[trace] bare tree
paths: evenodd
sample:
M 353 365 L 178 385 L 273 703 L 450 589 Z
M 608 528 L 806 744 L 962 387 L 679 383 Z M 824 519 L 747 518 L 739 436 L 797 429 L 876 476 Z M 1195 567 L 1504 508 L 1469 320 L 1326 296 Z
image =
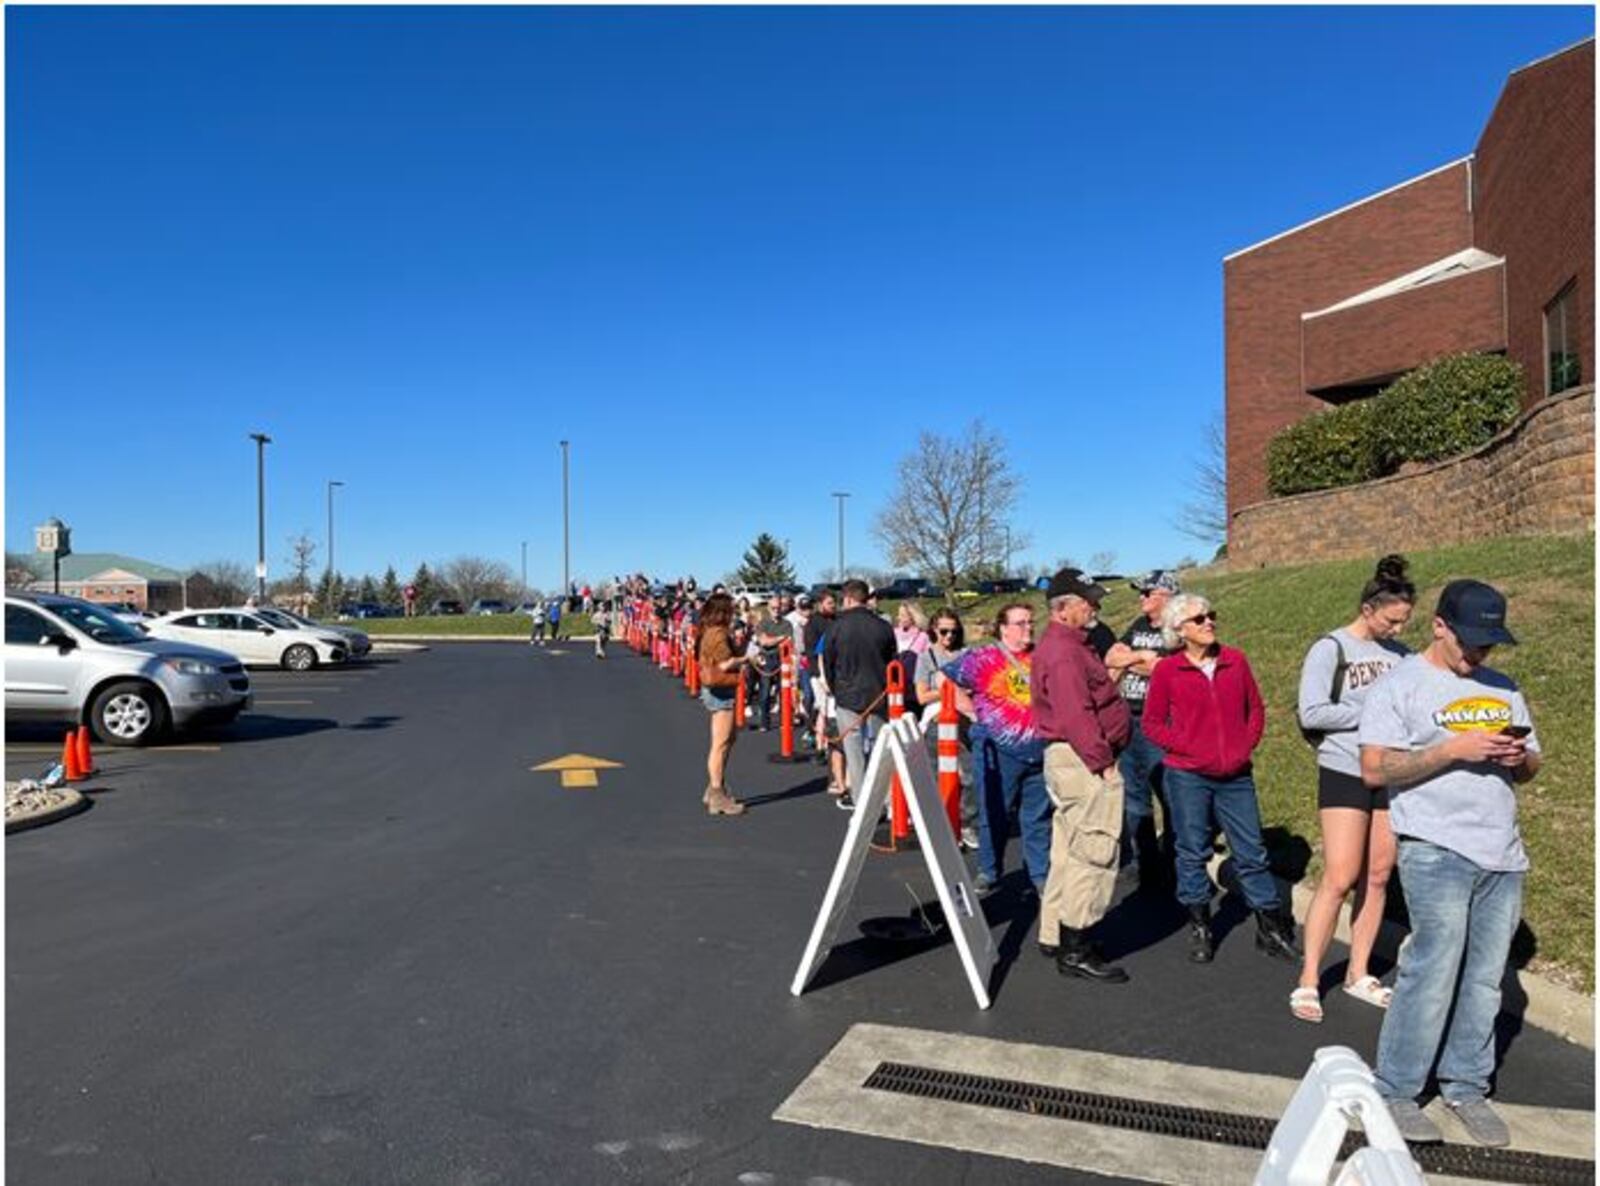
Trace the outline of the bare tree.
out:
M 508 565 L 501 561 L 475 556 L 459 556 L 438 568 L 442 578 L 462 601 L 469 603 L 482 598 L 497 598 L 514 601 L 518 599 L 518 580 Z
M 1188 479 L 1191 498 L 1179 510 L 1171 524 L 1180 532 L 1203 543 L 1214 546 L 1225 542 L 1228 530 L 1226 444 L 1222 416 L 1219 412 L 1209 419 L 1203 432 L 1201 452 Z
M 1107 549 L 1095 553 L 1090 558 L 1090 564 L 1091 574 L 1110 574 L 1116 564 L 1117 554 L 1114 550 Z
M 296 594 L 303 594 L 311 588 L 308 573 L 314 567 L 317 545 L 309 531 L 303 529 L 298 535 L 289 538 L 290 549 L 289 566 L 294 575 L 291 582 L 289 591 Z
M 960 577 L 1001 562 L 1006 550 L 1008 521 L 1021 485 L 1006 459 L 1004 441 L 976 420 L 961 438 L 949 438 L 923 431 L 915 450 L 900 459 L 897 490 L 873 523 L 873 535 L 885 546 L 891 566 L 909 566 L 953 591 Z M 1027 547 L 1028 541 L 1014 532 L 1009 541 L 1014 550 Z
M 245 565 L 234 561 L 219 559 L 196 566 L 187 585 L 190 607 L 203 608 L 243 604 L 256 590 L 255 580 Z
M 40 558 L 30 554 L 7 551 L 5 555 L 5 587 L 13 589 L 25 589 L 33 582 L 40 579 L 44 566 Z

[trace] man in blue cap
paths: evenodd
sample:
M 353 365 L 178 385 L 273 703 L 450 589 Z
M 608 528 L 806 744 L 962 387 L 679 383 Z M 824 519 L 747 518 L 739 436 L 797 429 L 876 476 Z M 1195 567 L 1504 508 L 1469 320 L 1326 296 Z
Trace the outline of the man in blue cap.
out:
M 1431 646 L 1394 666 L 1374 684 L 1363 707 L 1359 732 L 1362 777 L 1368 786 L 1389 788 L 1391 824 L 1398 840 L 1398 866 L 1412 928 L 1401 954 L 1394 994 L 1380 1033 L 1375 1078 L 1403 1137 L 1415 1142 L 1439 1142 L 1443 1135 L 1417 1104 L 1436 1056 L 1440 1096 L 1471 1137 L 1485 1146 L 1508 1145 L 1510 1130 L 1486 1099 L 1495 1065 L 1495 1026 L 1508 952 L 1518 921 L 1528 860 L 1518 829 L 1515 784 L 1528 781 L 1540 768 L 1541 752 L 1526 702 L 1512 679 L 1484 665 L 1492 647 L 1516 643 L 1506 624 L 1506 598 L 1478 580 L 1456 580 L 1444 587 L 1433 618 Z

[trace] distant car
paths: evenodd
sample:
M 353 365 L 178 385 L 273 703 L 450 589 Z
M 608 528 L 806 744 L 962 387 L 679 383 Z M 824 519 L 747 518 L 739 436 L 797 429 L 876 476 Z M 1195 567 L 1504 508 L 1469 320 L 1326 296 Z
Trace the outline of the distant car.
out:
M 1004 578 L 978 582 L 976 588 L 977 592 L 983 595 L 1011 594 L 1023 592 L 1029 584 L 1024 578 Z
M 342 625 L 319 623 L 309 618 L 278 607 L 257 607 L 254 612 L 274 625 L 279 625 L 286 629 L 306 629 L 334 634 L 344 639 L 350 658 L 359 658 L 366 656 L 371 650 L 370 637 L 363 631 Z
M 928 591 L 933 588 L 927 581 L 916 578 L 898 578 L 875 590 L 880 598 L 894 600 L 902 600 L 935 596 Z
M 729 590 L 730 595 L 737 604 L 742 598 L 747 601 L 752 608 L 763 606 L 776 597 L 776 591 L 767 587 L 759 587 L 743 585 L 738 585 Z
M 491 598 L 487 599 L 481 598 L 475 600 L 472 604 L 469 611 L 471 615 L 485 616 L 508 613 L 512 612 L 511 606 L 504 600 Z
M 521 602 L 515 606 L 511 612 L 533 616 L 543 615 L 544 609 L 544 602 L 530 600 Z
M 154 637 L 211 646 L 235 655 L 246 665 L 279 665 L 294 671 L 310 670 L 321 664 L 338 664 L 344 662 L 348 654 L 347 641 L 328 628 L 286 628 L 271 622 L 256 609 L 249 607 L 227 607 L 220 609 L 181 611 L 149 622 L 146 627 Z
M 464 613 L 463 603 L 459 600 L 453 599 L 441 599 L 433 602 L 428 613 L 433 616 L 460 615 Z
M 359 602 L 344 605 L 338 608 L 337 616 L 340 620 L 359 619 L 377 619 L 391 616 L 390 611 L 384 606 L 378 603 L 370 602 Z
M 100 742 L 117 746 L 140 746 L 161 737 L 169 727 L 180 729 L 208 722 L 230 722 L 252 703 L 248 676 L 235 656 L 220 650 L 151 637 L 102 607 L 76 598 L 44 593 L 6 594 L 5 712 L 8 719 L 86 723 Z

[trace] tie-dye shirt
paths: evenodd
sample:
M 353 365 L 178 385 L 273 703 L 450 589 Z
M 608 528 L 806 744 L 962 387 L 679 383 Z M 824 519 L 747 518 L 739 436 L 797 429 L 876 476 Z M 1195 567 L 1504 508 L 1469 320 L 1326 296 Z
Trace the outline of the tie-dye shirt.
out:
M 972 695 L 977 724 L 1004 749 L 1015 752 L 1041 749 L 1042 741 L 1035 729 L 1030 682 L 1032 651 L 1009 658 L 1002 645 L 995 644 L 970 648 L 943 669 L 946 675 Z

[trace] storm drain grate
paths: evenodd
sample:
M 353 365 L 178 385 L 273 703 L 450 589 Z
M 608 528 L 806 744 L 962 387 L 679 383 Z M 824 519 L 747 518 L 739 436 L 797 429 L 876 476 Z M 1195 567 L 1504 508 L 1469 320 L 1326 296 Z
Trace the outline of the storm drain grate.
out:
M 866 1088 L 950 1102 L 957 1102 L 1150 1134 L 1265 1151 L 1277 1121 L 1273 1118 L 1215 1111 L 884 1061 L 864 1082 Z M 1447 1144 L 1411 1147 L 1412 1155 L 1425 1173 L 1522 1186 L 1592 1186 L 1595 1182 L 1594 1162 L 1527 1152 Z M 1346 1159 L 1364 1144 L 1359 1134 L 1348 1134 L 1339 1156 Z

